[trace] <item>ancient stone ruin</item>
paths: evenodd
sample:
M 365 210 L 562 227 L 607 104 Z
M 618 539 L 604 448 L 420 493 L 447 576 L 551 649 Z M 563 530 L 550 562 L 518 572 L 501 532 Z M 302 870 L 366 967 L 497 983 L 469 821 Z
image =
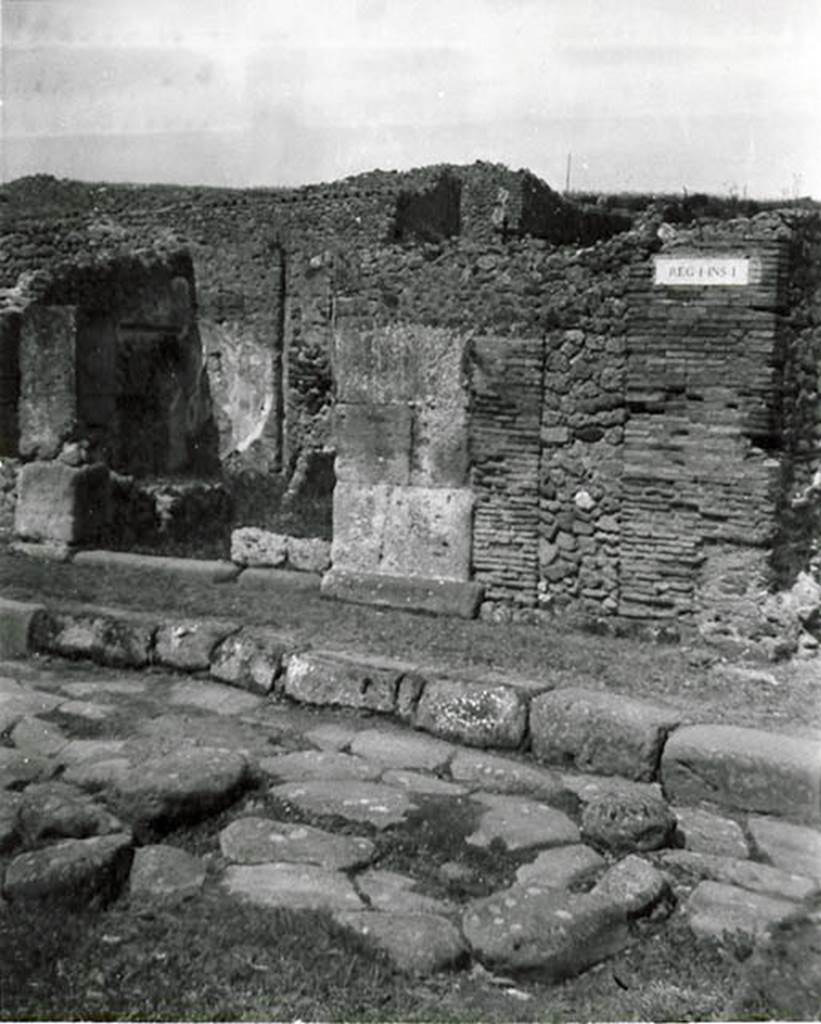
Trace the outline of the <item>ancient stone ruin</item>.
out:
M 688 223 L 668 224 L 658 203 L 632 213 L 570 202 L 528 173 L 480 164 L 371 175 L 298 190 L 235 190 L 69 185 L 39 180 L 7 185 L 2 284 L 12 287 L 23 271 L 76 265 L 81 251 L 108 253 L 108 270 L 59 271 L 44 295 L 3 321 L 4 454 L 23 456 L 17 532 L 45 536 L 27 496 L 35 480 L 54 479 L 56 488 L 105 488 L 96 459 L 119 474 L 166 475 L 220 458 L 225 472 L 253 471 L 280 479 L 288 500 L 314 481 L 311 501 L 333 507 L 332 565 L 323 582 L 325 593 L 358 600 L 489 617 L 553 615 L 557 610 L 669 622 L 699 622 L 706 631 L 727 636 L 759 616 L 762 594 L 791 585 L 814 556 L 818 525 L 821 226 L 813 209 L 723 211 Z M 145 260 L 120 256 L 159 238 L 185 243 L 191 253 Z M 78 282 L 98 274 L 106 280 L 89 305 Z M 65 541 L 97 543 L 94 517 Z M 19 424 L 14 421 L 14 355 L 19 335 Z M 81 441 L 89 467 L 69 466 L 75 447 Z M 127 279 L 133 294 L 125 299 L 110 282 Z

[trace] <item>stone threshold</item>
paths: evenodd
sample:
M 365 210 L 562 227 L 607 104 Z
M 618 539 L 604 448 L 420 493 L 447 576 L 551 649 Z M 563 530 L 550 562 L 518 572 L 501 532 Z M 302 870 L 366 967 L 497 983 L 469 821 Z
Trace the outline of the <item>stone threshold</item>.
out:
M 660 785 L 669 802 L 686 806 L 707 803 L 735 811 L 771 814 L 799 823 L 821 824 L 821 743 L 753 728 L 683 721 L 678 712 L 657 703 L 607 691 L 580 687 L 551 688 L 547 683 L 494 674 L 491 679 L 445 672 L 430 666 L 296 644 L 293 638 L 271 630 L 218 619 L 156 617 L 151 613 L 63 603 L 57 608 L 0 598 L 0 659 L 24 658 L 37 653 L 73 659 L 87 658 L 101 665 L 139 669 L 155 665 L 175 672 L 198 673 L 256 693 L 314 706 L 347 708 L 390 716 L 413 728 L 468 746 L 517 752 L 542 765 Z

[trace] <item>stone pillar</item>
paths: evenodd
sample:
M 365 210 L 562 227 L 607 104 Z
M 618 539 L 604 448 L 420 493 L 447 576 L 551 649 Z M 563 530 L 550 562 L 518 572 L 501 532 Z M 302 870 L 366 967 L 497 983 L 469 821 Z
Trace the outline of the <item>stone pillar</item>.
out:
M 23 316 L 20 340 L 20 399 L 19 403 L 20 453 L 24 458 L 53 458 L 60 452 L 63 442 L 72 438 L 77 425 L 77 308 L 72 306 L 45 306 L 33 305 L 26 310 Z

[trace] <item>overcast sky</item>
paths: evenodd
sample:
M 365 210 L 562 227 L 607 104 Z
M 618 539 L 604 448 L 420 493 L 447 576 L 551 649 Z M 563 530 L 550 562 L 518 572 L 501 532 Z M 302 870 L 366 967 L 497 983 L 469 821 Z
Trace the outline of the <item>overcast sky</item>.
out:
M 94 180 L 186 182 L 227 185 L 286 185 L 333 179 L 364 170 L 483 159 L 529 168 L 559 189 L 564 187 L 567 154 L 572 152 L 571 185 L 575 189 L 697 191 L 774 196 L 821 193 L 821 0 L 3 0 L 3 180 L 38 172 Z

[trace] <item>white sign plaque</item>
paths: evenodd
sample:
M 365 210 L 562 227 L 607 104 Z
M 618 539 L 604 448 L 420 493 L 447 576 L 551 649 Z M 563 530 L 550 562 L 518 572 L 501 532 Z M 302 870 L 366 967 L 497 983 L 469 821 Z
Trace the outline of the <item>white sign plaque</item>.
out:
M 750 283 L 750 259 L 731 257 L 664 257 L 655 257 L 654 285 L 671 286 L 744 286 Z

